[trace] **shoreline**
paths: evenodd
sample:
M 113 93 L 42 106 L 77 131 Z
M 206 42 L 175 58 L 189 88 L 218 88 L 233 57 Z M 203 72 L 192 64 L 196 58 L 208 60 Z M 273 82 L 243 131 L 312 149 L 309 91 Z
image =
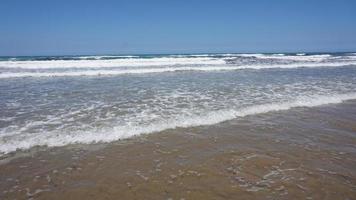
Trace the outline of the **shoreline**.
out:
M 133 137 L 140 137 L 141 135 L 154 134 L 159 132 L 163 132 L 174 129 L 191 128 L 203 126 L 211 126 L 233 120 L 239 120 L 245 117 L 282 111 L 286 111 L 297 108 L 309 108 L 321 106 L 325 106 L 342 103 L 346 101 L 354 101 L 356 98 L 356 93 L 347 93 L 345 94 L 341 94 L 329 96 L 323 95 L 316 95 L 309 97 L 298 98 L 292 101 L 288 101 L 279 103 L 271 103 L 249 106 L 244 108 L 220 110 L 207 112 L 202 115 L 194 115 L 186 117 L 181 116 L 172 120 L 162 121 L 143 126 L 138 126 L 140 125 L 130 127 L 124 126 L 115 126 L 111 129 L 104 131 L 83 131 L 69 137 L 60 137 L 60 135 L 50 143 L 47 138 L 40 138 L 34 143 L 28 144 L 29 142 L 25 140 L 9 145 L 0 146 L 0 164 L 7 161 L 3 158 L 21 156 L 21 153 L 25 155 L 29 153 L 44 150 L 51 148 L 58 147 L 85 146 L 105 144 L 109 144 L 113 142 L 129 139 Z M 82 138 L 88 138 L 88 134 L 92 139 L 82 141 Z M 30 140 L 33 138 L 26 138 Z
M 354 123 L 356 118 L 356 100 L 351 100 L 340 104 L 333 104 L 309 108 L 301 107 L 288 110 L 249 116 L 212 125 L 187 128 L 177 128 L 102 145 L 88 145 L 87 148 L 76 145 L 66 147 L 44 148 L 27 156 L 13 159 L 6 163 L 0 165 L 0 199 L 24 199 L 28 198 L 39 199 L 96 199 L 100 198 L 113 199 L 231 199 L 237 196 L 243 199 L 320 199 L 353 198 L 356 194 L 356 127 Z

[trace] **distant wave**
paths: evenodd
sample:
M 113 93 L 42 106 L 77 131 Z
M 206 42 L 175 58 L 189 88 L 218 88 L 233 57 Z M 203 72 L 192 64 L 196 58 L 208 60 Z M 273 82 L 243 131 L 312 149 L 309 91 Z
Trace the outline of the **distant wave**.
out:
M 135 135 L 146 134 L 181 127 L 188 127 L 214 124 L 233 119 L 246 116 L 260 114 L 275 111 L 282 111 L 297 107 L 312 107 L 327 104 L 331 104 L 340 103 L 347 100 L 356 99 L 356 93 L 351 93 L 328 96 L 309 96 L 297 98 L 295 101 L 281 102 L 251 106 L 247 108 L 223 110 L 203 113 L 193 116 L 177 116 L 173 119 L 161 119 L 161 121 L 147 125 L 137 126 L 131 125 L 129 124 L 106 129 L 79 132 L 69 132 L 57 134 L 52 134 L 49 138 L 48 134 L 37 133 L 35 138 L 32 134 L 28 137 L 24 136 L 19 138 L 5 141 L 0 137 L 0 151 L 4 154 L 18 150 L 25 150 L 35 146 L 46 146 L 51 147 L 68 145 L 69 144 L 82 143 L 86 144 L 102 142 L 110 142 L 131 137 Z
M 194 55 L 174 55 L 153 57 L 145 56 L 147 57 L 133 56 L 89 56 L 67 57 L 62 57 L 52 60 L 52 57 L 38 58 L 34 60 L 21 60 L 24 58 L 10 58 L 0 61 L 0 68 L 35 69 L 53 69 L 76 68 L 102 68 L 125 67 L 161 66 L 188 65 L 217 65 L 226 64 L 227 60 L 233 60 L 238 61 L 241 59 L 249 59 L 250 64 L 257 64 L 275 61 L 279 62 L 281 61 L 294 63 L 292 62 L 320 62 L 327 63 L 331 62 L 334 63 L 339 61 L 343 62 L 347 61 L 352 62 L 356 62 L 356 56 L 349 54 L 334 56 L 330 54 L 317 54 L 313 55 L 299 54 L 294 55 L 284 54 L 200 54 Z
M 13 78 L 36 77 L 50 77 L 81 76 L 111 76 L 127 74 L 136 74 L 159 73 L 168 72 L 191 71 L 226 71 L 231 70 L 254 69 L 265 69 L 282 68 L 287 69 L 296 68 L 329 67 L 336 67 L 356 65 L 356 61 L 355 63 L 344 62 L 346 63 L 312 63 L 281 65 L 252 65 L 236 66 L 232 65 L 228 66 L 224 65 L 218 66 L 197 66 L 185 67 L 181 66 L 167 67 L 134 68 L 128 69 L 102 70 L 98 69 L 92 70 L 76 70 L 74 71 L 70 70 L 59 72 L 6 72 L 0 73 L 0 79 Z
M 185 58 L 187 57 L 179 58 L 166 57 L 162 58 L 152 58 L 154 59 L 137 58 L 106 60 L 66 60 L 44 61 L 4 61 L 0 62 L 0 68 L 9 68 L 32 69 L 52 69 L 75 68 L 102 68 L 125 67 L 131 67 L 154 66 L 159 66 L 186 65 L 201 64 L 199 65 L 210 64 L 225 64 L 224 60 L 220 59 L 208 58 Z
M 223 70 L 256 69 L 287 68 L 312 67 L 338 67 L 343 66 L 356 65 L 356 56 L 351 53 L 341 54 L 306 54 L 301 54 L 204 54 L 178 55 L 142 56 L 85 56 L 63 57 L 56 57 L 51 61 L 52 57 L 36 58 L 37 59 L 50 59 L 48 60 L 12 60 L 12 58 L 0 61 L 0 78 L 41 77 L 76 76 L 88 76 L 132 74 L 157 73 L 181 71 L 216 71 Z

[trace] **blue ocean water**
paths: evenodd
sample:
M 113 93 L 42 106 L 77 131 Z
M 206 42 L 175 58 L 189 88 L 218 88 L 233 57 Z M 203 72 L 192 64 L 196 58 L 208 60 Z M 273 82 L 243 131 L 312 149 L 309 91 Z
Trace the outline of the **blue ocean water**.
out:
M 213 124 L 250 115 L 289 109 L 295 107 L 309 107 L 341 102 L 356 98 L 356 53 L 327 53 L 301 54 L 191 54 L 169 55 L 118 55 L 96 56 L 48 56 L 26 57 L 0 57 L 0 154 L 12 152 L 21 149 L 28 149 L 35 146 L 62 146 L 75 143 L 109 142 L 137 135 L 152 133 L 169 129 Z

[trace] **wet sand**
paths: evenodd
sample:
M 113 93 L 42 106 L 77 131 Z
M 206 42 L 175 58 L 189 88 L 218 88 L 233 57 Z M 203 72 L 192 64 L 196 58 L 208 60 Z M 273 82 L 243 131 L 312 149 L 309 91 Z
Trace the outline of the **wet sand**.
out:
M 90 145 L 75 145 L 59 148 L 40 148 L 27 152 L 20 152 L 2 159 L 0 167 L 0 199 L 166 199 L 356 199 L 356 101 L 349 101 L 344 103 L 311 108 L 297 108 L 286 111 L 274 112 L 237 119 L 214 125 L 189 128 L 181 128 L 137 137 L 108 144 Z

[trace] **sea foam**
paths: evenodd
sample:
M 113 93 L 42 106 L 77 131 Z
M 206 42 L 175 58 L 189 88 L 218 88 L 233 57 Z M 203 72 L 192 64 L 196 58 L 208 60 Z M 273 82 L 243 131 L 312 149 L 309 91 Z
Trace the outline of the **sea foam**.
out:
M 356 56 L 350 54 L 344 55 L 318 54 L 312 55 L 298 54 L 294 55 L 284 54 L 197 54 L 195 55 L 171 55 L 160 57 L 118 56 L 83 56 L 70 58 L 61 61 L 61 57 L 50 60 L 41 60 L 38 58 L 35 60 L 13 60 L 11 59 L 0 61 L 0 78 L 43 77 L 78 76 L 103 76 L 129 74 L 162 73 L 166 72 L 189 71 L 219 71 L 249 69 L 298 68 L 303 67 L 331 67 L 356 66 Z
M 310 107 L 339 103 L 356 98 L 356 93 L 347 93 L 349 94 L 308 96 L 300 97 L 293 101 L 279 102 L 266 104 L 256 105 L 238 109 L 234 109 L 220 110 L 211 112 L 199 113 L 201 114 L 191 116 L 179 115 L 169 119 L 162 119 L 157 122 L 146 125 L 139 126 L 129 124 L 117 126 L 110 128 L 94 128 L 90 131 L 75 131 L 71 132 L 43 133 L 32 134 L 28 136 L 14 137 L 5 139 L 7 136 L 0 136 L 0 152 L 4 154 L 19 150 L 25 150 L 35 146 L 44 146 L 53 147 L 79 143 L 86 144 L 102 142 L 110 142 L 131 137 L 133 136 L 152 133 L 180 127 L 183 128 L 189 127 L 215 124 L 229 120 L 246 116 L 286 110 L 297 107 Z
M 81 70 L 57 72 L 8 72 L 0 73 L 0 79 L 12 78 L 35 77 L 50 77 L 83 76 L 111 76 L 127 74 L 136 74 L 159 73 L 170 72 L 193 71 L 227 71 L 231 70 L 254 69 L 256 70 L 261 69 L 270 69 L 277 68 L 284 69 L 301 68 L 324 67 L 333 67 L 352 66 L 356 65 L 356 63 L 344 62 L 340 62 L 338 63 L 312 63 L 314 64 L 307 63 L 283 65 L 246 65 L 236 66 L 232 65 L 228 66 L 196 66 L 186 67 L 182 66 L 178 67 L 162 67 L 140 68 L 123 69 L 107 70 L 98 69 L 94 70 Z

